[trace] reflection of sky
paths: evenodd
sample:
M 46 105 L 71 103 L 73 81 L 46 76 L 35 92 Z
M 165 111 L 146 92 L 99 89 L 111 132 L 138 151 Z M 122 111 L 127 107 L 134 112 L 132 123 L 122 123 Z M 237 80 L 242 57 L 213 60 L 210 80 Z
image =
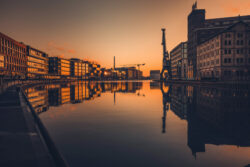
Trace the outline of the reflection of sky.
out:
M 227 166 L 243 166 L 249 163 L 250 148 L 246 147 L 226 146 L 206 145 L 206 152 L 197 154 L 196 161 L 192 154 L 190 149 L 187 145 L 187 122 L 179 118 L 171 111 L 167 111 L 166 129 L 166 133 L 162 135 L 162 119 L 163 113 L 162 94 L 160 89 L 150 89 L 149 83 L 144 83 L 140 93 L 146 96 L 139 96 L 135 93 L 116 93 L 116 103 L 114 106 L 114 94 L 110 92 L 102 93 L 100 97 L 77 104 L 66 104 L 59 107 L 52 107 L 46 112 L 39 115 L 46 126 L 55 142 L 63 153 L 70 165 L 75 166 L 147 166 Z
M 96 60 L 104 66 L 111 67 L 113 63 L 113 56 L 116 56 L 117 65 L 141 63 L 146 63 L 146 66 L 142 68 L 148 76 L 150 69 L 160 69 L 162 57 L 161 38 L 161 28 L 166 26 L 167 45 L 168 49 L 173 49 L 178 43 L 187 39 L 187 15 L 191 12 L 191 7 L 195 0 L 96 0 L 6 0 L 0 0 L 0 6 L 1 8 L 0 13 L 1 31 L 17 40 L 31 45 L 47 52 L 51 55 L 62 55 L 65 57 L 71 57 L 86 58 Z M 244 15 L 250 14 L 249 11 L 250 5 L 249 0 L 219 0 L 215 1 L 207 0 L 198 0 L 198 8 L 207 8 L 207 17 L 211 18 Z

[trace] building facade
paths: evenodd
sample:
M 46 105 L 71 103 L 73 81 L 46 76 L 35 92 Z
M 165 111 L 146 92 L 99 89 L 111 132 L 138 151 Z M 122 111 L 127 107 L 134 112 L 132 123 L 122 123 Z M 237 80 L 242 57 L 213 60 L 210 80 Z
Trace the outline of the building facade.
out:
M 137 69 L 135 68 L 137 67 L 120 67 L 115 69 L 120 72 L 122 75 L 124 80 L 125 79 L 130 80 L 134 80 L 141 79 L 143 75 L 143 72 Z
M 206 79 L 229 80 L 250 80 L 250 29 L 249 25 L 242 21 L 238 21 L 238 22 L 229 27 L 223 31 L 215 35 L 197 46 L 197 75 L 198 79 Z
M 49 57 L 49 74 L 51 75 L 60 76 L 62 78 L 66 78 L 70 77 L 71 72 L 70 65 L 71 67 L 70 62 L 70 60 L 58 57 Z
M 187 75 L 188 68 L 187 51 L 187 42 L 182 42 L 176 46 L 170 53 L 171 69 L 172 75 L 172 79 L 186 79 L 188 74 Z
M 91 62 L 87 62 L 88 66 L 88 73 L 87 77 L 90 79 L 96 80 L 101 78 L 101 68 L 99 64 Z
M 26 47 L 27 46 L 22 43 L 18 42 L 11 38 L 1 33 L 0 34 L 0 75 L 7 77 L 7 76 L 13 78 L 25 78 L 25 75 L 27 71 L 27 64 Z
M 188 62 L 189 68 L 188 66 L 189 72 L 188 71 L 190 79 L 196 79 L 197 77 L 196 73 L 197 69 L 197 46 L 202 42 L 211 36 L 225 29 L 239 21 L 239 16 L 233 17 L 220 18 L 212 19 L 206 19 L 205 13 L 205 9 L 197 9 L 197 4 L 193 4 L 192 10 L 188 17 Z M 240 19 L 246 23 L 250 23 L 250 16 L 240 16 Z
M 88 79 L 88 75 L 89 71 L 88 69 L 89 67 L 89 63 L 85 61 L 79 59 L 73 58 L 70 60 L 71 62 L 70 61 L 71 65 L 71 77 L 74 77 L 78 79 Z
M 48 66 L 49 68 L 48 61 L 48 54 L 32 47 L 28 46 L 27 47 L 27 76 L 28 78 L 37 79 L 43 79 L 47 77 L 48 75 Z

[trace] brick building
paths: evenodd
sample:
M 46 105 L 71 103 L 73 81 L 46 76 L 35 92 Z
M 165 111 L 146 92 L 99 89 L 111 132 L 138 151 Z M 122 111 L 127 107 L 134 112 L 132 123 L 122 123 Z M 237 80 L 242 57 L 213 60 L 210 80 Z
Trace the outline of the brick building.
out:
M 196 72 L 197 70 L 197 46 L 211 36 L 221 31 L 238 22 L 239 18 L 238 16 L 234 17 L 219 18 L 213 19 L 206 19 L 205 14 L 205 9 L 197 9 L 197 4 L 193 4 L 192 10 L 188 17 L 188 62 L 189 68 L 188 66 L 189 79 L 193 79 L 197 78 Z M 240 19 L 246 23 L 250 23 L 250 16 L 240 16 Z
M 213 79 L 215 78 L 221 80 L 250 80 L 250 26 L 246 23 L 242 21 L 238 21 L 238 22 L 211 37 L 197 46 L 197 77 L 200 79 Z
M 11 38 L 1 33 L 0 34 L 0 75 L 7 77 L 18 78 L 25 78 L 25 75 L 27 71 L 27 64 L 26 47 L 27 46 L 22 43 L 18 42 Z

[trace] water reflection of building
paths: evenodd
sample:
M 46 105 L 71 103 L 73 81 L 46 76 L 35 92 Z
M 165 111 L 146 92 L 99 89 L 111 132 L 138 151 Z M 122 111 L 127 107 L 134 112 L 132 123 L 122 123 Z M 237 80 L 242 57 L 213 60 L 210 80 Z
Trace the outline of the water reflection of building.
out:
M 160 89 L 161 83 L 159 82 L 150 82 L 150 89 Z
M 136 93 L 136 91 L 142 89 L 142 82 L 111 82 L 107 83 L 101 83 L 101 87 L 103 92 L 111 91 L 112 92 L 119 92 L 123 93 L 121 92 L 128 93 Z
M 69 103 L 70 101 L 70 92 L 71 94 L 70 90 L 70 86 L 68 85 L 62 85 L 61 88 L 61 104 Z
M 187 88 L 186 86 L 174 85 L 172 86 L 171 101 L 171 105 L 170 107 L 172 111 L 182 119 L 187 119 L 188 102 L 187 92 Z
M 250 105 L 249 102 L 250 98 L 249 95 L 250 91 L 246 89 L 240 89 L 236 90 L 232 89 L 201 88 L 200 88 L 197 91 L 197 111 L 191 115 L 194 118 L 189 126 L 199 126 L 200 128 L 193 129 L 192 127 L 187 128 L 189 129 L 188 135 L 193 136 L 189 142 L 190 143 L 190 147 L 194 153 L 199 152 L 202 148 L 205 152 L 205 144 L 214 144 L 218 145 L 222 144 L 242 146 L 250 146 L 250 123 L 249 125 L 250 117 L 249 109 Z M 192 143 L 200 143 L 198 147 L 197 144 L 193 147 Z M 197 133 L 198 131 L 200 136 L 196 137 Z
M 187 143 L 193 154 L 195 157 L 197 152 L 205 152 L 205 144 L 224 145 L 234 145 L 242 147 L 250 146 L 250 123 L 250 115 L 249 111 L 250 103 L 249 104 L 250 96 L 249 98 L 250 91 L 247 89 L 233 89 L 217 88 L 207 87 L 177 86 L 173 85 L 171 93 L 171 109 L 176 115 L 182 119 L 186 119 L 188 123 L 188 143 Z M 185 106 L 184 108 L 180 106 Z
M 59 106 L 68 103 L 73 103 L 71 104 L 80 103 L 86 100 L 92 100 L 96 98 L 101 96 L 101 93 L 106 92 L 110 92 L 114 93 L 114 99 L 115 97 L 115 93 L 119 92 L 122 93 L 134 93 L 142 88 L 142 82 L 113 82 L 101 83 L 97 82 L 79 81 L 66 84 L 51 84 L 43 86 L 37 86 L 25 89 L 25 91 L 31 103 L 34 107 L 37 113 L 41 113 L 47 110 L 51 106 Z M 138 95 L 140 94 L 135 94 Z
M 75 82 L 70 85 L 70 97 L 71 103 L 79 103 L 83 101 L 84 100 L 89 99 L 90 95 L 90 93 L 88 87 L 88 82 Z
M 52 106 L 57 106 L 61 105 L 61 92 L 60 85 L 49 85 L 48 89 L 48 93 L 49 99 L 48 97 L 49 105 Z
M 47 88 L 43 86 L 39 86 L 37 87 L 27 88 L 25 91 L 28 98 L 31 104 L 37 113 L 39 113 L 47 111 L 49 107 L 48 98 L 48 93 L 46 89 Z

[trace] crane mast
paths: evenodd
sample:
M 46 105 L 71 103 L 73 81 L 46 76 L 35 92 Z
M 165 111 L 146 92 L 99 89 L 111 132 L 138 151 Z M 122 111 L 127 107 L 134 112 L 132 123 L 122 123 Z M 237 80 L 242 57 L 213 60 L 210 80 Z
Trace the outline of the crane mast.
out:
M 169 54 L 166 47 L 165 31 L 165 28 L 162 28 L 162 43 L 161 43 L 163 47 L 163 60 L 162 67 L 161 76 L 161 80 L 169 79 L 171 78 L 171 74 L 170 59 Z

